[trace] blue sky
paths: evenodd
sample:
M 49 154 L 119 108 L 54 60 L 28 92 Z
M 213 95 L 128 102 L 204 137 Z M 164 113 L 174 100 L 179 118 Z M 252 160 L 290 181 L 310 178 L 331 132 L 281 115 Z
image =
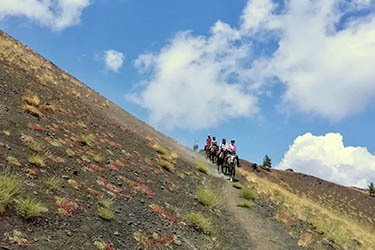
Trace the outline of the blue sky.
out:
M 185 145 L 190 146 L 196 139 L 202 147 L 207 133 L 228 139 L 236 138 L 240 157 L 260 164 L 266 153 L 271 157 L 274 165 L 280 168 L 291 168 L 342 184 L 362 186 L 375 178 L 375 3 L 369 0 L 320 0 L 314 1 L 302 0 L 278 1 L 264 0 L 212 1 L 186 1 L 102 0 L 50 1 L 30 0 L 3 0 L 0 4 L 0 28 L 7 32 L 129 112 Z

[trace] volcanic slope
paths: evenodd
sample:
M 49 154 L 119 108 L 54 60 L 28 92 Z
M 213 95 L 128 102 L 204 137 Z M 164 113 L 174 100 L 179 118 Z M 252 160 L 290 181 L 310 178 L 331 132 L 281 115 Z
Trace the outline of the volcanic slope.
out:
M 179 146 L 176 142 L 153 129 L 107 100 L 68 74 L 3 32 L 0 32 L 0 219 L 0 249 L 141 249 L 145 248 L 170 249 L 251 249 L 251 242 L 243 229 L 237 228 L 223 208 L 202 206 L 195 198 L 196 186 L 211 182 L 210 177 L 196 170 L 194 166 L 200 157 Z M 200 217 L 186 216 L 191 212 L 202 213 L 207 220 Z M 206 224 L 198 226 L 196 219 Z

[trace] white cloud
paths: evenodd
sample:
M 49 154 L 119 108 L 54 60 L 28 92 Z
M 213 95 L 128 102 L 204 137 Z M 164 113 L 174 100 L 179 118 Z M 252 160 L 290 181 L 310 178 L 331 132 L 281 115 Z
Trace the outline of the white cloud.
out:
M 23 16 L 35 21 L 38 21 L 41 25 L 50 27 L 54 30 L 61 30 L 67 27 L 79 24 L 81 15 L 84 8 L 88 7 L 90 3 L 90 0 L 1 0 L 0 9 L 0 20 L 6 17 L 13 16 Z
M 261 58 L 254 63 L 252 72 L 260 77 L 264 77 L 263 82 L 268 77 L 278 77 L 287 87 L 282 99 L 284 103 L 303 113 L 315 114 L 333 121 L 339 120 L 362 111 L 369 105 L 374 97 L 375 75 L 375 23 L 374 12 L 369 16 L 354 16 L 345 24 L 341 19 L 345 14 L 349 14 L 360 9 L 370 9 L 370 1 L 360 0 L 355 1 L 350 5 L 340 0 L 332 1 L 320 0 L 316 1 L 302 0 L 290 0 L 285 14 L 275 15 L 268 11 L 268 15 L 262 15 L 263 22 L 258 21 L 254 28 L 261 28 L 265 31 L 276 31 L 279 35 L 279 47 L 271 56 Z M 264 23 L 269 23 L 276 18 L 278 19 L 277 25 L 260 25 Z M 339 24 L 343 25 L 341 29 L 335 28 Z M 340 4 L 345 4 L 345 8 L 339 8 Z
M 296 171 L 312 175 L 329 181 L 348 186 L 356 186 L 364 188 L 371 182 L 375 182 L 375 156 L 368 152 L 367 148 L 359 147 L 353 147 L 349 146 L 345 147 L 343 143 L 343 137 L 338 133 L 329 133 L 323 136 L 313 136 L 310 132 L 296 138 L 294 142 L 289 148 L 283 159 L 277 168 L 284 169 L 291 168 Z
M 251 48 L 245 44 L 233 45 L 238 41 L 239 33 L 226 24 L 219 21 L 211 28 L 211 36 L 194 36 L 187 32 L 180 32 L 157 54 L 142 54 L 135 62 L 136 67 L 142 71 L 148 70 L 152 72 L 150 78 L 144 82 L 145 88 L 141 93 L 130 95 L 131 99 L 151 111 L 150 119 L 153 124 L 160 124 L 169 128 L 181 128 L 198 129 L 212 127 L 223 121 L 233 118 L 251 116 L 258 111 L 256 98 L 251 94 L 245 91 L 239 83 L 243 81 L 241 73 L 243 69 L 241 60 L 251 55 Z
M 285 8 L 281 9 L 272 0 L 249 0 L 240 18 L 240 26 L 236 29 L 219 20 L 211 29 L 209 36 L 194 36 L 187 32 L 180 32 L 163 48 L 159 52 L 140 55 L 136 63 L 139 70 L 150 74 L 142 84 L 143 88 L 133 95 L 133 99 L 149 110 L 153 123 L 162 123 L 172 127 L 203 128 L 214 126 L 219 123 L 209 120 L 210 110 L 214 110 L 214 116 L 220 111 L 213 107 L 221 107 L 220 112 L 229 117 L 247 117 L 256 113 L 259 109 L 256 101 L 269 91 L 268 79 L 278 78 L 287 87 L 281 98 L 283 106 L 301 113 L 314 114 L 332 121 L 337 121 L 365 110 L 374 97 L 375 75 L 375 20 L 373 11 L 367 16 L 352 14 L 361 10 L 370 10 L 371 0 L 357 0 L 348 2 L 343 0 L 295 0 L 285 1 Z M 266 53 L 253 52 L 254 42 L 267 47 L 272 40 L 278 44 L 277 48 Z M 227 119 L 220 115 L 214 120 L 219 121 Z M 237 100 L 238 104 L 232 105 L 232 100 Z M 226 95 L 226 101 L 221 97 Z M 225 93 L 219 89 L 226 89 Z M 193 106 L 194 112 L 190 111 Z
M 115 72 L 117 72 L 122 65 L 123 65 L 124 57 L 123 53 L 115 50 L 108 50 L 106 51 L 105 52 L 105 56 L 104 60 L 107 67 L 109 69 Z

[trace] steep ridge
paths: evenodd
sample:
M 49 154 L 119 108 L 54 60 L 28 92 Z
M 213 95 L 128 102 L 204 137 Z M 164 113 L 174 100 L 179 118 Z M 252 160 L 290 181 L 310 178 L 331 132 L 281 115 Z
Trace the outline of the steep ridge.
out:
M 5 249 L 141 249 L 145 248 L 170 249 L 251 249 L 252 245 L 245 231 L 236 226 L 225 209 L 205 207 L 195 199 L 195 191 L 198 185 L 205 185 L 212 181 L 210 177 L 198 171 L 194 167 L 199 157 L 116 106 L 70 75 L 3 32 L 0 32 L 0 228 L 0 248 Z M 211 233 L 203 232 L 190 224 L 185 214 L 193 211 L 202 212 L 213 226 Z M 6 193 L 11 184 L 15 184 L 11 192 Z M 216 182 L 216 188 L 220 189 L 221 184 Z M 37 205 L 33 199 L 43 203 Z

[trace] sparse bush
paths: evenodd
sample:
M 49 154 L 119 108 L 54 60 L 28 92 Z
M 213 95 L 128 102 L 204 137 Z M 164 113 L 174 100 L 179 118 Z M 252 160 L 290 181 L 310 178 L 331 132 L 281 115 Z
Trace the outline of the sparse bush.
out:
M 59 177 L 55 176 L 47 178 L 46 177 L 43 181 L 43 183 L 50 189 L 52 190 L 59 189 L 57 188 L 61 185 L 62 181 Z
M 373 183 L 371 182 L 369 186 L 368 187 L 370 196 L 375 196 L 375 188 Z
M 29 136 L 22 136 L 22 140 L 27 147 L 31 150 L 37 152 L 41 152 L 43 149 L 41 145 L 35 140 L 34 139 L 33 137 Z
M 160 160 L 159 162 L 160 166 L 164 168 L 165 169 L 170 172 L 174 172 L 175 170 L 175 168 L 173 164 L 169 162 L 164 160 Z
M 93 141 L 94 143 L 95 137 L 93 134 L 81 134 L 80 136 L 80 140 L 79 140 L 83 145 L 92 146 Z
M 48 211 L 47 207 L 42 203 L 43 202 L 38 201 L 34 198 L 20 198 L 16 200 L 16 209 L 19 214 L 23 217 L 27 219 L 34 217 L 37 217 L 43 215 L 41 214 Z
M 39 154 L 35 154 L 31 156 L 28 159 L 28 161 L 29 163 L 39 167 L 43 167 L 45 166 L 44 159 L 45 161 L 45 157 Z
M 185 220 L 196 229 L 205 233 L 212 233 L 214 228 L 214 226 L 212 222 L 209 218 L 207 218 L 200 212 L 190 212 L 185 216 Z
M 6 159 L 8 163 L 18 166 L 21 166 L 21 164 L 18 160 L 18 159 L 12 156 L 8 156 Z
M 243 189 L 243 186 L 239 183 L 234 183 L 231 185 L 235 188 L 239 189 Z
M 251 201 L 245 201 L 237 203 L 237 206 L 240 207 L 247 207 L 248 208 L 253 206 L 255 204 Z
M 199 161 L 196 166 L 196 169 L 201 172 L 206 174 L 207 176 L 209 173 L 209 169 L 206 162 L 202 161 Z
M 98 216 L 103 219 L 107 220 L 111 220 L 114 216 L 114 210 L 112 206 L 113 204 L 113 200 L 111 199 L 100 199 L 98 203 Z
M 25 111 L 38 118 L 44 118 L 44 116 L 39 110 L 39 109 L 33 106 L 26 104 L 22 106 L 21 105 L 21 109 Z
M 266 154 L 264 158 L 262 166 L 267 169 L 269 169 L 267 170 L 271 169 L 272 165 L 271 160 L 271 158 Z
M 40 101 L 39 97 L 31 92 L 32 91 L 27 91 L 25 95 L 22 98 L 23 101 L 30 105 L 37 107 L 39 105 Z
M 21 184 L 20 179 L 18 176 L 14 175 L 7 175 L 1 174 L 0 177 L 0 214 L 4 212 L 6 207 L 10 203 L 12 198 L 18 193 L 21 188 Z
M 253 191 L 249 189 L 242 189 L 240 192 L 240 197 L 248 200 L 255 200 L 257 197 L 256 193 Z
M 196 191 L 196 197 L 199 202 L 208 207 L 212 207 L 216 206 L 219 202 L 219 196 L 218 192 L 211 187 L 209 187 L 199 186 Z

